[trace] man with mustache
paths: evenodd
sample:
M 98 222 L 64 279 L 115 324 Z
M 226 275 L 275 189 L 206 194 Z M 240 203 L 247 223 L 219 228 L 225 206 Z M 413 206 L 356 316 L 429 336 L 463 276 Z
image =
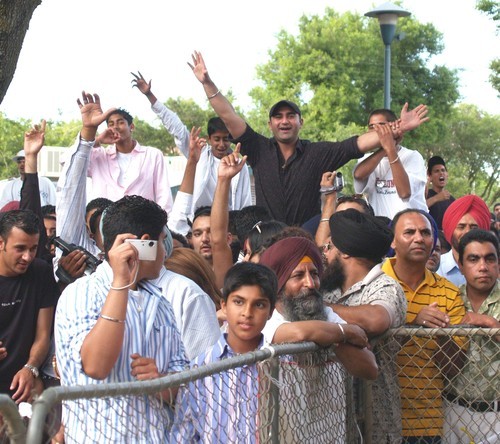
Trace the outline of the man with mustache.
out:
M 374 216 L 352 209 L 333 213 L 329 221 L 331 236 L 324 248 L 324 253 L 327 263 L 321 284 L 321 289 L 325 303 L 346 321 L 362 327 L 370 338 L 381 335 L 390 328 L 400 327 L 405 322 L 407 301 L 400 285 L 381 270 L 381 262 L 389 249 L 393 238 L 391 230 Z M 402 434 L 400 394 L 395 359 L 399 348 L 393 338 L 388 337 L 376 342 L 373 349 L 380 370 L 378 377 L 372 384 L 373 402 L 373 423 L 371 439 L 372 443 L 400 443 Z
M 377 365 L 373 353 L 367 349 L 368 339 L 363 329 L 356 325 L 347 323 L 326 306 L 319 291 L 320 279 L 323 270 L 322 259 L 317 246 L 311 240 L 301 237 L 288 237 L 276 242 L 262 253 L 260 263 L 269 266 L 278 276 L 278 294 L 275 308 L 271 317 L 262 331 L 265 341 L 275 343 L 312 341 L 324 347 L 334 346 L 336 361 L 340 361 L 348 372 L 354 376 L 374 380 L 377 376 Z M 346 402 L 345 377 L 341 366 L 336 362 L 326 362 L 325 357 L 320 357 L 320 365 L 313 365 L 316 355 L 312 355 L 312 363 L 302 362 L 300 357 L 291 357 L 280 362 L 285 375 L 291 372 L 295 380 L 293 392 L 289 393 L 285 390 L 280 393 L 284 413 L 283 418 L 288 418 L 293 423 L 293 427 L 280 426 L 287 436 L 281 436 L 281 442 L 304 442 L 304 437 L 310 432 L 309 427 L 314 424 L 315 442 L 341 443 L 349 441 L 345 425 L 348 418 L 347 410 L 350 405 Z M 304 413 L 298 418 L 293 416 L 299 404 Z M 321 409 L 315 407 L 318 395 Z M 314 418 L 309 418 L 309 411 L 314 411 Z M 318 376 L 318 370 L 322 376 Z

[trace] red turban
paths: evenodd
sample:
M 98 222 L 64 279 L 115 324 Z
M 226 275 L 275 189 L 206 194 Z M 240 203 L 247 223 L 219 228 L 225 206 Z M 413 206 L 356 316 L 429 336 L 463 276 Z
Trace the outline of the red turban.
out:
M 13 210 L 19 210 L 20 208 L 20 201 L 10 201 L 10 202 L 3 206 L 0 210 L 0 212 L 5 212 Z
M 318 248 L 314 243 L 307 239 L 302 237 L 288 237 L 277 242 L 263 252 L 260 258 L 259 263 L 267 266 L 274 271 L 278 278 L 278 291 L 281 290 L 289 278 L 292 272 L 305 256 L 310 257 L 321 277 L 323 269 L 322 259 Z
M 451 244 L 452 235 L 461 218 L 466 214 L 470 214 L 474 218 L 480 229 L 489 230 L 490 226 L 491 218 L 489 209 L 485 202 L 480 197 L 473 195 L 466 195 L 454 201 L 446 210 L 443 217 L 442 225 L 444 234 L 447 241 Z

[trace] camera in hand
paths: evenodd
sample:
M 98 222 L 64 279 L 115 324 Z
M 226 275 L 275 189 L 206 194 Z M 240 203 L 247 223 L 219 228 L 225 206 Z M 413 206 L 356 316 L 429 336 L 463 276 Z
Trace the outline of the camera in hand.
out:
M 83 247 L 65 241 L 59 237 L 56 236 L 52 241 L 54 245 L 62 251 L 62 255 L 66 256 L 73 251 L 78 250 L 84 253 L 86 257 L 85 264 L 86 262 L 86 267 L 85 274 L 89 274 L 93 273 L 99 265 L 103 262 L 93 255 Z M 64 283 L 72 283 L 75 279 L 70 276 L 62 267 L 58 267 L 56 274 L 59 279 Z
M 334 187 L 335 191 L 339 192 L 339 191 L 343 190 L 344 186 L 345 185 L 343 176 L 341 172 L 337 172 L 334 181 Z

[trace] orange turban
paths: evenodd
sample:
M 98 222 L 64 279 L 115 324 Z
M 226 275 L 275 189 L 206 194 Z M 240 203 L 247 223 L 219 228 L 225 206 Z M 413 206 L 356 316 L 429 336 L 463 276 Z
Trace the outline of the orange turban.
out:
M 491 218 L 489 209 L 485 202 L 480 197 L 473 195 L 466 195 L 454 201 L 446 210 L 443 217 L 442 225 L 444 234 L 447 241 L 451 244 L 452 235 L 461 218 L 466 214 L 470 214 L 474 218 L 480 229 L 489 230 L 490 226 Z

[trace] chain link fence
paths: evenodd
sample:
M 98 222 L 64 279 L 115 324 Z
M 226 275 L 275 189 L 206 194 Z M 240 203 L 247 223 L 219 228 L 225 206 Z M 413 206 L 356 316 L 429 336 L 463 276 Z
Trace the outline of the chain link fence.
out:
M 401 328 L 391 330 L 372 343 L 379 365 L 379 376 L 376 381 L 353 381 L 335 360 L 334 349 L 324 350 L 312 343 L 278 345 L 220 361 L 155 380 L 115 384 L 100 384 L 78 387 L 57 387 L 48 389 L 33 403 L 33 413 L 28 428 L 17 412 L 15 404 L 6 396 L 0 396 L 0 442 L 37 444 L 50 441 L 51 437 L 60 442 L 64 430 L 65 442 L 117 442 L 292 443 L 372 443 L 431 442 L 439 436 L 444 443 L 500 443 L 500 341 L 500 329 L 458 328 L 439 329 Z M 61 427 L 60 407 L 64 407 Z

